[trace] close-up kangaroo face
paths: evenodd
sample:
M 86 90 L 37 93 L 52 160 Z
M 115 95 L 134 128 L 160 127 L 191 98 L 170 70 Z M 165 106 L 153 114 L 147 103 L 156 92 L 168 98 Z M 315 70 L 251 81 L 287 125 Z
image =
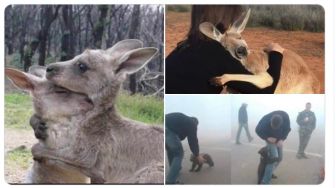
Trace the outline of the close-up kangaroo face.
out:
M 106 88 L 117 91 L 120 85 L 125 79 L 127 74 L 134 73 L 140 69 L 155 56 L 158 50 L 155 48 L 142 48 L 142 42 L 134 39 L 127 39 L 119 42 L 112 47 L 106 50 L 87 50 L 82 53 L 71 60 L 63 62 L 59 62 L 51 64 L 47 67 L 46 74 L 47 79 L 58 85 L 68 89 L 72 91 L 87 95 L 89 98 L 93 98 Z
M 247 12 L 242 14 L 229 28 L 226 32 L 222 34 L 212 23 L 206 22 L 201 23 L 199 27 L 200 31 L 205 35 L 210 38 L 219 42 L 231 55 L 233 57 L 239 61 L 244 65 L 246 64 L 246 60 L 249 53 L 248 45 L 247 45 L 246 41 L 242 38 L 241 34 L 244 30 L 250 15 L 250 8 Z
M 224 48 L 230 52 L 231 56 L 232 56 L 238 60 L 246 59 L 248 54 L 248 46 L 246 42 L 242 37 L 240 33 L 232 32 L 225 32 L 220 40 L 220 42 Z
M 77 93 L 72 92 L 62 87 L 60 87 L 49 81 L 45 79 L 44 75 L 45 73 L 45 69 L 43 69 L 37 73 L 34 69 L 30 69 L 29 73 L 25 73 L 21 71 L 14 69 L 6 68 L 5 73 L 15 85 L 21 89 L 25 90 L 30 92 L 33 97 L 34 106 L 36 113 L 45 119 L 53 120 L 57 120 L 61 118 L 68 118 L 72 116 L 84 113 L 90 110 L 93 106 L 91 102 L 85 95 Z M 38 68 L 41 69 L 41 67 Z

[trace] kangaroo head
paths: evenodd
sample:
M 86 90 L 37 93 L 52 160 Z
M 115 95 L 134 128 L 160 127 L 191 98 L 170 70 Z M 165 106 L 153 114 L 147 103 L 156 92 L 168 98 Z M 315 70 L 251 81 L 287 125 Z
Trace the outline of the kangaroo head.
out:
M 199 28 L 202 33 L 208 37 L 221 43 L 221 44 L 231 55 L 233 57 L 239 61 L 244 65 L 249 51 L 248 48 L 246 41 L 242 38 L 241 34 L 244 30 L 250 15 L 250 8 L 247 12 L 242 14 L 229 28 L 226 32 L 222 34 L 213 24 L 208 22 L 204 22 L 200 24 Z
M 91 99 L 95 99 L 101 97 L 106 91 L 110 95 L 116 95 L 122 82 L 125 80 L 127 74 L 131 74 L 136 72 L 140 69 L 154 57 L 158 50 L 150 47 L 144 48 L 141 41 L 133 39 L 127 39 L 129 40 L 124 40 L 117 43 L 112 47 L 106 50 L 88 50 L 68 61 L 50 64 L 47 68 L 47 79 L 59 85 L 72 91 L 87 95 Z
M 49 81 L 45 77 L 45 68 L 40 66 L 34 66 L 29 69 L 29 73 L 26 73 L 19 70 L 8 68 L 5 69 L 5 73 L 8 77 L 16 86 L 25 91 L 29 91 L 33 98 L 33 102 L 35 110 L 37 114 L 45 119 L 54 120 L 56 121 L 60 118 L 70 118 L 71 116 L 80 114 L 90 110 L 93 106 L 88 98 L 84 95 L 72 92 L 68 90 L 58 86 Z

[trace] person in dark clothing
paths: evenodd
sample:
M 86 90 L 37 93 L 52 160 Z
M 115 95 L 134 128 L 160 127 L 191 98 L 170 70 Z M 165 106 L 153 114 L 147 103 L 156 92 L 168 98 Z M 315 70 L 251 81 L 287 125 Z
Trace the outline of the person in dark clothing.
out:
M 175 112 L 177 113 L 170 113 L 165 115 L 165 146 L 167 153 L 170 170 L 166 178 L 166 184 L 173 184 L 177 183 L 177 179 L 180 171 L 182 167 L 181 166 L 184 153 L 181 141 L 187 138 L 190 149 L 193 154 L 201 165 L 204 161 L 203 157 L 199 153 L 199 147 L 197 135 L 197 131 L 198 119 L 194 117 L 190 117 L 182 113 Z
M 240 135 L 243 127 L 245 130 L 246 134 L 249 141 L 250 143 L 253 139 L 253 138 L 250 134 L 248 126 L 248 116 L 246 108 L 247 108 L 247 104 L 245 103 L 243 103 L 239 110 L 238 116 L 239 126 L 236 138 L 236 144 L 241 144 L 239 140 L 240 140 Z
M 259 122 L 256 128 L 256 132 L 259 137 L 266 141 L 266 146 L 269 153 L 270 159 L 277 162 L 270 163 L 266 165 L 264 175 L 261 182 L 263 184 L 269 184 L 273 176 L 274 178 L 273 172 L 277 166 L 278 166 L 282 159 L 282 146 L 288 135 L 291 130 L 290 125 L 290 121 L 289 117 L 287 113 L 283 111 L 274 111 L 264 116 Z
M 214 77 L 220 76 L 224 74 L 252 74 L 243 67 L 239 61 L 233 58 L 227 50 L 225 50 L 219 42 L 209 39 L 199 31 L 199 26 L 203 21 L 212 22 L 220 32 L 224 33 L 235 20 L 240 16 L 243 11 L 242 6 L 232 5 L 192 5 L 191 26 L 186 40 L 179 43 L 177 47 L 166 57 L 165 64 L 165 89 L 167 94 L 186 94 L 190 93 L 205 94 L 219 94 L 223 88 L 211 85 L 208 81 Z M 226 85 L 231 89 L 241 93 L 274 93 L 280 77 L 280 73 L 281 69 L 283 48 L 277 44 L 271 43 L 265 50 L 269 55 L 269 68 L 267 71 L 273 78 L 273 84 L 266 88 L 260 89 L 250 83 L 238 81 L 231 81 Z
M 311 103 L 306 103 L 306 107 L 305 110 L 299 113 L 296 120 L 299 126 L 299 147 L 298 152 L 296 156 L 299 159 L 305 158 L 306 159 L 308 158 L 305 153 L 305 149 L 307 146 L 310 139 L 311 135 L 313 131 L 316 127 L 316 118 L 314 112 L 311 111 Z

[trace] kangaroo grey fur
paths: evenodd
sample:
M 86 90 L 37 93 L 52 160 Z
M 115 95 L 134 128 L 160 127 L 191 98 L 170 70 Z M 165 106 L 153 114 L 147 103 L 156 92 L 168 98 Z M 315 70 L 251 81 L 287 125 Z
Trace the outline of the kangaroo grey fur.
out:
M 158 183 L 163 184 L 164 180 L 163 164 L 164 159 L 163 142 L 164 142 L 163 129 L 159 127 L 151 126 L 125 118 L 119 115 L 115 107 L 116 97 L 122 83 L 125 79 L 127 74 L 133 73 L 137 71 L 150 61 L 157 52 L 157 48 L 142 48 L 142 42 L 134 39 L 130 39 L 121 41 L 108 50 L 88 50 L 71 60 L 64 62 L 55 63 L 48 66 L 47 71 L 47 78 L 55 84 L 75 92 L 87 95 L 93 103 L 94 109 L 87 113 L 85 117 L 77 122 L 73 122 L 73 125 L 79 126 L 76 133 L 72 139 L 68 141 L 68 147 L 55 150 L 51 150 L 38 144 L 33 147 L 33 155 L 37 157 L 44 157 L 63 161 L 79 168 L 83 173 L 93 175 L 106 183 Z
M 200 164 L 196 158 L 193 154 L 191 154 L 190 159 L 191 163 L 192 161 L 192 166 L 190 170 L 188 171 L 193 172 L 199 172 L 202 168 L 203 164 Z M 201 153 L 198 155 L 200 155 L 205 159 L 205 163 L 209 165 L 211 167 L 215 166 L 214 165 L 214 163 L 211 156 L 209 154 L 205 153 Z
M 45 78 L 45 67 L 35 66 L 29 68 L 29 73 L 25 73 L 18 70 L 7 68 L 5 72 L 12 82 L 21 89 L 29 91 L 33 99 L 33 104 L 36 114 L 30 119 L 30 123 L 34 131 L 36 136 L 39 140 L 40 144 L 47 148 L 54 149 L 63 147 L 68 144 L 61 139 L 72 129 L 69 118 L 70 119 L 84 113 L 93 107 L 88 101 L 87 97 L 85 95 L 74 93 L 58 87 Z M 26 178 L 25 183 L 35 184 L 48 183 L 54 184 L 57 183 L 89 183 L 89 178 L 75 168 L 63 162 L 51 159 L 44 159 L 42 160 L 34 160 L 33 164 Z M 42 117 L 47 124 L 40 124 Z

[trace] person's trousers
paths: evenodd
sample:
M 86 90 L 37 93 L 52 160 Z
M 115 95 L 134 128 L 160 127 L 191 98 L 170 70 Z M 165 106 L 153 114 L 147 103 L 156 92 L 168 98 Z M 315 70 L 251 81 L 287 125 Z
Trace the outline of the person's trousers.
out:
M 281 161 L 283 156 L 282 147 L 283 146 L 279 147 L 275 144 L 272 144 L 267 142 L 268 157 L 269 157 L 272 159 L 276 158 L 278 159 L 277 162 L 274 162 L 266 165 L 264 174 L 263 178 L 261 182 L 263 184 L 270 184 L 270 182 L 272 178 L 273 171 L 274 171 Z
M 251 136 L 249 131 L 248 124 L 246 123 L 239 123 L 239 126 L 238 131 L 236 136 L 236 140 L 237 144 L 239 142 L 242 129 L 243 128 L 244 128 L 248 139 L 251 140 L 252 137 Z
M 299 145 L 298 154 L 303 155 L 306 148 L 308 144 L 312 133 L 310 132 L 312 131 L 306 131 L 300 130 L 299 133 Z
M 169 165 L 169 170 L 168 174 L 166 178 L 166 183 L 169 184 L 175 184 L 179 175 L 180 171 L 182 167 L 183 153 L 184 155 L 182 144 L 180 139 L 177 134 L 170 130 L 166 128 L 165 131 L 165 146 L 167 154 Z

